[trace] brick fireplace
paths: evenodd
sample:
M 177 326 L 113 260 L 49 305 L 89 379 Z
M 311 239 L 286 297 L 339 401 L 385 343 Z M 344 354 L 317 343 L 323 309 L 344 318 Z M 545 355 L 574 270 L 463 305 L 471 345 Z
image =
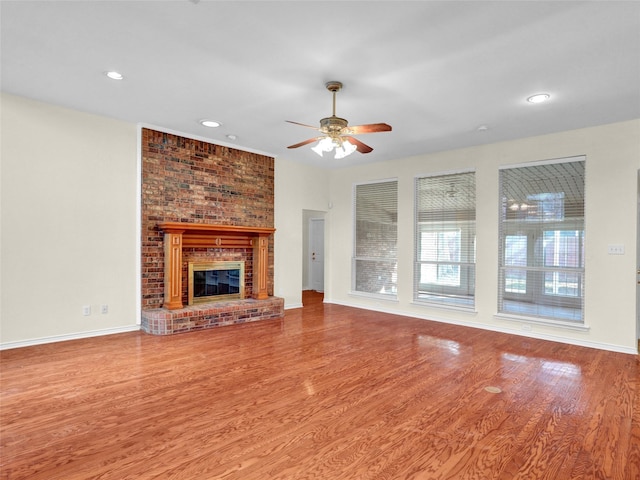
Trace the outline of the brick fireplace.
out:
M 149 333 L 162 335 L 283 316 L 284 300 L 273 296 L 273 278 L 274 158 L 145 128 L 142 133 L 142 329 Z M 233 261 L 244 263 L 245 299 L 188 305 L 188 262 L 210 262 Z

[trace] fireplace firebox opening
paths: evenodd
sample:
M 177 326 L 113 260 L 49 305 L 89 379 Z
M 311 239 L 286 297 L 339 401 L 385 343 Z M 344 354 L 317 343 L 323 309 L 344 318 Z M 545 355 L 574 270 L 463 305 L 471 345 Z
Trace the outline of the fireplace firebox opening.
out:
M 217 301 L 237 299 L 244 299 L 244 261 L 224 261 L 220 262 L 188 262 L 188 304 L 190 305 Z

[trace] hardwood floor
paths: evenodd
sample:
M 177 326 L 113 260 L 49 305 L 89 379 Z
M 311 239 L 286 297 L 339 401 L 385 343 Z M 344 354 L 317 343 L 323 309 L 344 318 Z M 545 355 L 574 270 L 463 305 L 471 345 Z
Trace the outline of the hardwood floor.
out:
M 1 478 L 41 480 L 134 479 L 325 479 L 482 479 L 629 479 L 640 479 L 640 365 L 637 357 L 320 303 L 321 295 L 305 292 L 304 308 L 286 311 L 286 318 L 163 337 L 138 332 L 1 351 Z

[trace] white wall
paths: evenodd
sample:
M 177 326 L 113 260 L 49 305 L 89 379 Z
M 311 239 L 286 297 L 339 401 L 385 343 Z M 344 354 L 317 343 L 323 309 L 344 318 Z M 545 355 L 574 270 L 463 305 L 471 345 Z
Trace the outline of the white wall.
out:
M 325 286 L 325 301 L 508 332 L 631 353 L 636 351 L 636 295 L 635 291 L 637 171 L 640 167 L 640 120 L 632 121 L 477 147 L 396 160 L 331 172 L 330 187 L 332 201 L 329 268 L 333 273 Z M 573 156 L 586 154 L 586 236 L 585 322 L 590 328 L 585 331 L 556 327 L 533 326 L 531 331 L 523 332 L 522 323 L 494 318 L 497 310 L 498 220 L 498 166 Z M 412 304 L 413 252 L 413 182 L 416 175 L 468 168 L 476 169 L 477 195 L 477 260 L 476 313 L 470 313 Z M 350 274 L 345 266 L 350 265 L 352 252 L 352 189 L 354 183 L 396 177 L 399 183 L 398 216 L 398 301 L 394 302 L 351 295 Z M 607 254 L 607 244 L 625 244 L 625 255 L 615 256 Z
M 1 270 L 0 341 L 3 348 L 54 340 L 137 329 L 136 294 L 136 243 L 138 233 L 136 229 L 136 126 L 9 95 L 1 94 Z M 91 316 L 82 316 L 82 305 L 91 305 Z M 108 305 L 108 313 L 100 314 L 101 304 Z
M 302 307 L 303 252 L 305 241 L 303 232 L 306 227 L 303 210 L 325 211 L 328 207 L 329 171 L 308 166 L 278 157 L 275 163 L 275 236 L 274 295 L 285 298 L 285 309 Z M 325 243 L 325 251 L 329 252 L 330 246 Z M 325 239 L 328 229 L 325 223 Z M 328 272 L 325 267 L 325 279 Z
M 137 208 L 137 126 L 2 93 L 1 207 L 0 348 L 5 348 L 85 336 L 138 329 L 137 294 L 138 270 L 136 266 L 139 234 L 136 224 Z M 302 306 L 303 210 L 326 210 L 328 202 L 328 171 L 307 166 L 285 159 L 277 159 L 275 185 L 275 294 L 285 298 L 285 307 L 292 308 Z M 91 305 L 91 316 L 82 316 L 83 305 Z M 108 314 L 99 313 L 102 304 L 108 305 Z
M 585 322 L 591 327 L 586 332 L 535 326 L 527 335 L 621 351 L 636 351 L 635 295 L 637 178 L 640 167 L 640 120 L 622 123 L 333 171 L 306 166 L 291 159 L 278 158 L 275 163 L 275 295 L 284 297 L 286 308 L 301 307 L 304 210 L 325 211 L 325 301 L 522 334 L 521 324 L 496 319 L 498 166 L 583 154 L 587 156 L 586 217 L 587 229 Z M 1 142 L 0 305 L 0 348 L 46 341 L 137 329 L 137 201 L 137 126 L 13 96 L 2 94 Z M 415 175 L 472 167 L 477 171 L 477 231 L 478 245 L 476 314 L 412 305 L 413 225 L 413 180 Z M 399 244 L 407 247 L 399 249 L 399 301 L 387 302 L 350 295 L 352 230 L 352 183 L 393 177 L 399 178 Z M 625 244 L 624 256 L 607 256 L 607 244 Z M 82 305 L 92 306 L 92 315 L 82 316 Z M 99 314 L 101 304 L 109 304 L 109 314 Z

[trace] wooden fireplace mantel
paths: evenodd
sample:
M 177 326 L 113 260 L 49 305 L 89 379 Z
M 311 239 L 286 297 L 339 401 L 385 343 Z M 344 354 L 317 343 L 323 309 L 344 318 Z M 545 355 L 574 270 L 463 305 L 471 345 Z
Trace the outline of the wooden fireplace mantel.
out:
M 173 222 L 163 222 L 158 224 L 158 228 L 164 232 L 164 257 L 165 261 L 164 290 L 164 307 L 171 310 L 183 308 L 182 297 L 182 251 L 183 247 L 202 248 L 253 248 L 253 264 L 254 280 L 252 294 L 253 298 L 262 300 L 268 298 L 267 282 L 268 278 L 268 256 L 269 236 L 275 232 L 275 228 L 219 225 Z

